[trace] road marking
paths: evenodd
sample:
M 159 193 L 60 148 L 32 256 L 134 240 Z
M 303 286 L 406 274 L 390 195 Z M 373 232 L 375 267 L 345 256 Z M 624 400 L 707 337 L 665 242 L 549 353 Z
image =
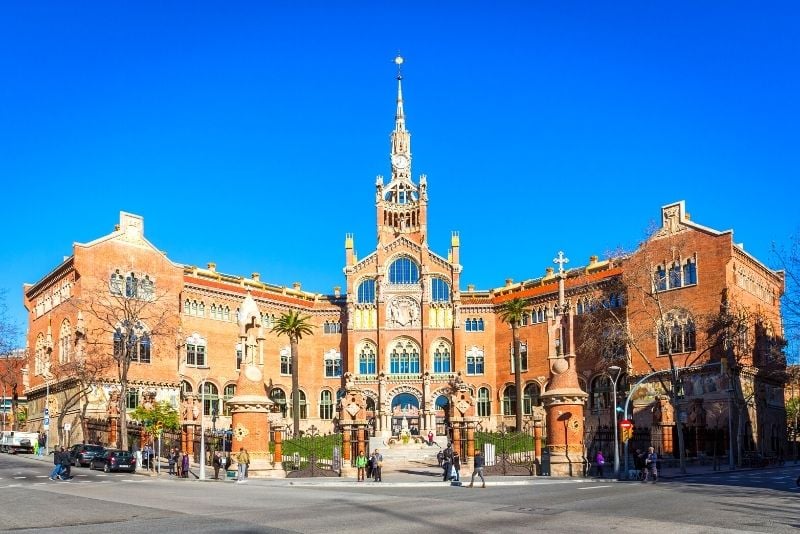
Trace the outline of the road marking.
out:
M 49 478 L 49 476 L 47 475 L 37 475 L 36 478 Z
M 607 488 L 612 486 L 609 485 L 602 485 L 598 486 L 584 487 L 575 488 L 579 490 L 592 489 Z
M 25 479 L 28 477 L 24 476 L 15 476 L 12 478 L 17 479 Z

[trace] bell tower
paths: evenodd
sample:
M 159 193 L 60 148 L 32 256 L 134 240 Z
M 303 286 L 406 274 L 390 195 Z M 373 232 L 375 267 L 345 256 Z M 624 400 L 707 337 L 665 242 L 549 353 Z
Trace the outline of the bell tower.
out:
M 411 175 L 411 133 L 406 129 L 402 90 L 402 65 L 404 60 L 400 55 L 394 59 L 397 66 L 397 103 L 394 129 L 390 137 L 391 180 L 385 186 L 383 176 L 379 175 L 376 181 L 376 196 L 378 245 L 387 244 L 403 234 L 418 244 L 425 244 L 427 239 L 427 187 L 425 174 L 420 176 L 419 185 L 413 183 Z

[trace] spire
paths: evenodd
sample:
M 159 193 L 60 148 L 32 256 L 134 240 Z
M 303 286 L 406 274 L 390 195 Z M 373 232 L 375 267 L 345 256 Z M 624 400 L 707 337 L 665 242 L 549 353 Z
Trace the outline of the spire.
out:
M 391 135 L 391 148 L 390 155 L 392 166 L 392 181 L 399 179 L 410 180 L 410 165 L 411 161 L 410 140 L 410 133 L 406 130 L 402 91 L 402 65 L 405 59 L 399 55 L 393 60 L 397 66 L 397 104 L 395 120 L 395 127 Z
M 402 56 L 398 55 L 394 61 L 397 66 L 397 81 L 398 85 L 397 92 L 397 107 L 395 121 L 396 121 L 395 130 L 397 132 L 405 131 L 405 119 L 403 106 L 402 87 L 402 66 L 404 59 Z

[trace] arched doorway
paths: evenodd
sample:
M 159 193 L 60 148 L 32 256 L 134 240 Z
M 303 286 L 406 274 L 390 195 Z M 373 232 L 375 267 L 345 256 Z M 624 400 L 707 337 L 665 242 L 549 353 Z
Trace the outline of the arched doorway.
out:
M 436 425 L 436 434 L 439 436 L 447 436 L 450 440 L 450 435 L 449 428 L 450 424 L 449 415 L 449 397 L 444 394 L 437 396 L 435 403 Z
M 393 435 L 399 435 L 401 430 L 406 427 L 412 435 L 418 435 L 420 426 L 420 417 L 419 402 L 416 396 L 410 393 L 401 393 L 392 398 L 391 411 L 391 427 Z

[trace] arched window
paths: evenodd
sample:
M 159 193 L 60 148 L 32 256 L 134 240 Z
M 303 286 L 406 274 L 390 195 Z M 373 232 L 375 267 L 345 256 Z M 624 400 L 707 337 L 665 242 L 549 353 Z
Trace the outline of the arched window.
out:
M 367 279 L 358 284 L 357 295 L 357 302 L 361 304 L 370 304 L 375 302 L 375 279 Z
M 115 272 L 111 274 L 110 281 L 110 290 L 112 294 L 117 295 L 122 295 L 123 277 L 117 269 Z
M 395 374 L 415 374 L 420 372 L 419 367 L 420 363 L 419 352 L 416 346 L 411 341 L 398 341 L 395 345 L 390 354 L 390 373 Z
M 473 346 L 468 350 L 466 355 L 467 367 L 467 375 L 480 375 L 484 374 L 484 351 L 477 347 Z
M 206 340 L 196 333 L 195 333 L 186 340 L 186 365 L 194 367 L 207 367 L 206 356 Z
M 341 376 L 341 364 L 342 360 L 341 355 L 336 349 L 331 349 L 324 354 L 325 376 L 328 378 Z
M 694 260 L 690 259 L 685 263 L 683 267 L 683 271 L 684 285 L 693 285 L 697 283 L 697 273 L 696 264 Z
M 366 400 L 366 411 L 370 412 L 374 412 L 376 409 L 375 399 L 371 397 L 367 397 Z
M 516 415 L 516 389 L 514 385 L 510 385 L 505 388 L 503 395 L 503 415 L 509 416 Z
M 610 404 L 612 387 L 610 378 L 606 375 L 598 375 L 591 381 L 590 388 L 590 408 L 593 410 L 599 410 L 607 408 Z
M 669 288 L 678 288 L 682 286 L 681 275 L 681 268 L 679 263 L 675 262 L 674 264 L 670 265 L 669 270 L 668 276 L 668 280 Z
M 139 297 L 145 300 L 152 300 L 154 297 L 154 284 L 147 274 L 140 280 L 139 287 Z
M 142 363 L 150 363 L 151 359 L 151 343 L 149 335 L 141 323 L 137 323 L 133 326 L 128 328 L 118 327 L 113 336 L 113 357 L 118 360 L 126 359 L 131 362 Z
M 366 375 L 372 375 L 376 374 L 376 354 L 374 345 L 370 344 L 364 344 L 361 349 L 358 362 L 359 368 L 359 374 Z
M 225 306 L 222 313 L 223 313 L 223 320 L 228 321 L 230 320 L 230 308 L 227 306 Z
M 287 405 L 287 401 L 286 394 L 284 390 L 276 387 L 270 391 L 270 398 L 277 407 L 280 412 L 284 418 L 287 417 L 288 410 Z
M 203 415 L 210 416 L 218 414 L 219 398 L 219 392 L 217 386 L 210 382 L 204 382 L 201 387 L 201 390 L 203 402 Z
M 662 266 L 656 267 L 655 278 L 655 283 L 656 291 L 663 291 L 667 289 L 667 274 L 666 269 Z
M 280 375 L 291 375 L 292 371 L 292 365 L 290 347 L 285 347 L 280 350 Z
M 210 315 L 211 319 L 217 319 L 217 308 L 215 304 L 213 303 L 212 302 L 210 309 Z
M 392 284 L 413 284 L 419 282 L 419 270 L 417 265 L 412 259 L 405 257 L 396 259 L 390 266 L 389 271 L 389 282 Z
M 188 315 L 189 314 L 191 314 L 191 301 L 188 299 L 186 299 L 184 303 L 184 313 Z
M 540 386 L 536 383 L 529 383 L 524 387 L 523 404 L 523 413 L 530 416 L 533 412 L 533 406 L 539 406 L 542 404 L 540 396 Z
M 223 394 L 223 415 L 227 416 L 231 416 L 231 406 L 229 402 L 236 394 L 236 384 L 229 384 L 224 387 Z
M 135 275 L 136 274 L 131 273 L 126 277 L 125 286 L 125 296 L 128 298 L 135 298 L 137 295 L 138 284 L 138 280 Z
M 300 419 L 308 419 L 308 409 L 306 397 L 306 393 L 301 390 L 299 393 L 300 415 L 299 414 Z M 292 417 L 292 403 L 290 400 L 288 408 L 288 417 Z
M 443 341 L 440 342 L 434 346 L 433 361 L 434 366 L 433 371 L 435 373 L 447 373 L 451 372 L 451 355 L 449 345 Z
M 519 345 L 521 369 L 521 372 L 526 372 L 528 369 L 528 362 L 527 343 L 520 340 Z M 513 342 L 510 351 L 511 367 L 511 371 L 515 373 L 516 359 L 514 356 L 514 349 Z
M 334 405 L 331 391 L 327 390 L 322 390 L 320 393 L 320 404 L 319 408 L 320 418 L 324 420 L 328 420 L 333 419 Z
M 70 322 L 65 319 L 62 323 L 59 336 L 59 361 L 62 363 L 67 363 L 71 360 L 72 342 L 72 332 Z
M 679 353 L 690 352 L 696 350 L 696 334 L 694 321 L 690 314 L 684 310 L 675 310 L 666 314 L 665 319 L 658 329 L 658 341 L 659 355 L 675 354 Z
M 449 302 L 450 298 L 450 287 L 447 281 L 438 277 L 433 277 L 431 280 L 431 298 L 433 302 Z
M 197 311 L 197 315 L 200 317 L 204 317 L 205 315 L 205 306 L 203 300 L 198 303 Z
M 491 414 L 491 402 L 489 388 L 483 387 L 479 388 L 477 398 L 477 408 L 478 416 L 483 417 L 489 417 Z
M 185 380 L 180 383 L 180 387 L 181 397 L 185 398 L 193 392 L 193 388 L 191 384 L 187 381 L 186 382 Z
M 243 348 L 242 343 L 237 343 L 235 348 L 236 360 L 236 369 L 240 369 L 242 364 L 243 356 Z
M 48 365 L 46 354 L 44 335 L 40 333 L 37 337 L 35 348 L 35 374 L 38 375 L 46 374 L 48 371 Z

